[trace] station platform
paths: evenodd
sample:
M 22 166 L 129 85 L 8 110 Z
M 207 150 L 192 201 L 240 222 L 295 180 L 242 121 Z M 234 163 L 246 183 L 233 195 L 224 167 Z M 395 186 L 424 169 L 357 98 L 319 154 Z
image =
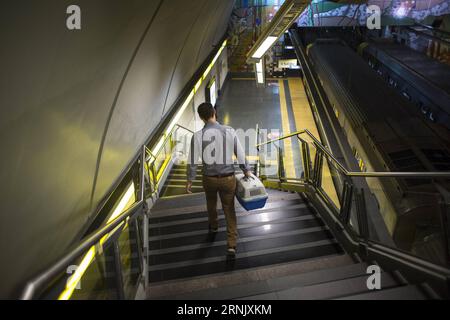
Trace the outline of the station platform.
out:
M 257 87 L 255 79 L 231 79 L 224 92 L 219 109 L 219 120 L 224 124 L 246 130 L 254 128 L 258 125 L 259 129 L 278 134 L 270 137 L 280 137 L 295 132 L 307 129 L 316 137 L 320 137 L 311 106 L 307 97 L 302 78 L 288 78 L 286 79 L 269 79 L 266 87 Z M 284 152 L 284 162 L 286 177 L 298 179 L 302 177 L 301 149 L 296 137 L 281 141 L 281 146 Z M 325 162 L 322 183 L 324 188 L 330 196 L 335 204 L 339 207 L 339 200 L 333 184 L 331 173 L 327 163 Z M 252 140 L 248 152 L 250 156 L 249 161 L 251 162 L 256 151 L 251 147 L 256 144 Z M 315 153 L 314 148 L 311 152 L 311 158 L 314 159 Z M 273 158 L 269 160 L 273 163 L 277 161 Z

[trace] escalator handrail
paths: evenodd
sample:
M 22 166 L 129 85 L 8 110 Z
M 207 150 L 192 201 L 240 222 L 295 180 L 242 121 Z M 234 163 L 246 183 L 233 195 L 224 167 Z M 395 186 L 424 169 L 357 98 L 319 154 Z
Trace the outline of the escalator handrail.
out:
M 445 171 L 439 172 L 363 172 L 349 171 L 334 156 L 308 129 L 306 129 L 296 132 L 290 133 L 281 137 L 257 144 L 256 146 L 258 149 L 262 146 L 268 145 L 280 141 L 297 136 L 298 137 L 305 134 L 309 136 L 313 141 L 316 147 L 327 156 L 328 159 L 332 161 L 335 166 L 340 172 L 346 176 L 351 177 L 379 177 L 402 178 L 450 178 L 450 172 Z

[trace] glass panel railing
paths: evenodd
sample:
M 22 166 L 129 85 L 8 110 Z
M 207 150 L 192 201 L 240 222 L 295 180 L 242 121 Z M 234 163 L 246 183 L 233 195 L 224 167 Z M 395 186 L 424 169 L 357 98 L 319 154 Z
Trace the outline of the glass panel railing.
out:
M 369 188 L 364 192 L 355 188 L 353 192 L 352 207 L 350 214 L 350 227 L 361 237 L 405 252 L 443 266 L 450 266 L 448 245 L 449 241 L 448 234 L 448 225 L 446 215 L 448 209 L 441 195 L 429 179 L 406 179 L 389 177 L 375 178 L 352 178 L 355 179 L 365 179 Z M 383 226 L 390 237 L 389 242 L 382 240 L 375 230 L 381 230 Z M 378 221 L 372 217 L 368 216 L 368 212 L 374 213 L 379 217 Z M 372 228 L 368 227 L 372 223 Z
M 114 279 L 115 271 L 114 259 L 111 253 L 111 246 L 105 248 L 102 254 L 96 254 L 87 268 L 83 276 L 75 286 L 73 293 L 62 291 L 66 296 L 61 295 L 53 297 L 53 298 L 77 300 L 100 300 L 119 299 L 117 283 Z M 73 262 L 72 266 L 69 266 L 67 270 L 68 274 L 73 274 L 81 263 L 83 262 L 83 258 Z M 64 277 L 62 283 L 65 281 L 69 284 L 70 278 Z
M 74 300 L 99 300 L 122 299 L 134 299 L 136 295 L 136 291 L 142 274 L 138 240 L 136 228 L 136 220 L 131 220 L 103 243 L 91 248 L 87 253 L 74 261 L 67 268 L 66 274 L 62 276 L 59 287 L 64 288 L 60 293 L 57 289 L 49 298 L 67 299 Z
M 304 162 L 308 161 L 308 157 L 303 156 L 304 151 L 305 152 L 309 153 L 310 163 L 309 167 L 310 173 L 310 179 L 322 190 L 324 195 L 329 199 L 338 211 L 341 209 L 341 203 L 340 199 L 342 195 L 344 178 L 342 172 L 337 169 L 332 161 L 321 151 L 320 151 L 315 143 L 308 141 L 308 139 L 302 139 L 303 145 L 302 151 L 303 161 Z M 309 169 L 304 166 L 303 172 Z
M 139 245 L 136 228 L 137 226 L 137 221 L 133 220 L 128 223 L 126 228 L 121 233 L 118 239 L 118 245 L 120 253 L 121 275 L 123 286 L 123 290 L 124 298 L 128 300 L 135 299 L 137 287 L 143 270 L 141 265 Z
M 396 247 L 435 263 L 442 264 L 448 264 L 448 259 L 445 247 L 445 227 L 442 223 L 442 219 L 444 214 L 442 206 L 442 197 L 437 190 L 430 179 L 402 179 L 386 178 L 379 181 L 378 185 L 372 182 L 371 189 L 380 206 L 380 210 L 393 237 Z
M 321 187 L 325 192 L 328 196 L 336 208 L 339 210 L 341 209 L 340 196 L 343 192 L 343 178 L 340 174 L 334 167 L 329 165 L 329 162 L 325 156 L 321 163 L 322 165 L 321 171 L 322 171 L 321 177 L 322 179 L 321 183 Z
M 267 146 L 271 145 L 277 155 L 282 154 L 277 170 L 279 176 L 283 177 L 290 182 L 307 182 L 322 199 L 332 212 L 353 235 L 363 240 L 368 240 L 411 254 L 439 265 L 450 266 L 450 181 L 448 172 L 350 172 L 310 133 L 305 130 L 263 143 L 260 147 L 260 160 L 267 154 Z M 301 180 L 289 181 L 289 165 L 296 167 L 296 158 L 300 158 L 302 167 Z M 293 160 L 292 143 L 288 143 L 293 137 L 297 138 L 300 146 L 300 156 L 296 155 Z M 284 167 L 284 175 L 280 173 Z
M 274 179 L 278 179 L 279 177 L 281 166 L 280 168 L 280 163 L 281 157 L 279 144 L 277 143 L 261 145 L 257 150 L 257 154 L 259 170 L 259 176 Z M 260 133 L 259 134 L 258 141 L 266 141 L 269 137 Z

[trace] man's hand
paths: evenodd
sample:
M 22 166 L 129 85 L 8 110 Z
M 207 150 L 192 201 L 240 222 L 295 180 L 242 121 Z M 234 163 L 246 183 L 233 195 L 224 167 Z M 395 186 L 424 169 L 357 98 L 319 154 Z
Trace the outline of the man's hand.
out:
M 186 185 L 186 191 L 188 194 L 192 194 L 192 181 L 188 181 Z
M 252 178 L 252 173 L 249 169 L 249 171 L 245 171 L 245 173 L 244 174 L 246 179 L 248 179 Z

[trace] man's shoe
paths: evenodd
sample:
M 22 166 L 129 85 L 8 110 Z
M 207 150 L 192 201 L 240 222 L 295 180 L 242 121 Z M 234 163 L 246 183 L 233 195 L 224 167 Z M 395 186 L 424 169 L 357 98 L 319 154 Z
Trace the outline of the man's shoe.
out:
M 227 250 L 227 255 L 229 256 L 233 256 L 233 258 L 236 254 L 236 248 L 234 247 L 229 247 Z

